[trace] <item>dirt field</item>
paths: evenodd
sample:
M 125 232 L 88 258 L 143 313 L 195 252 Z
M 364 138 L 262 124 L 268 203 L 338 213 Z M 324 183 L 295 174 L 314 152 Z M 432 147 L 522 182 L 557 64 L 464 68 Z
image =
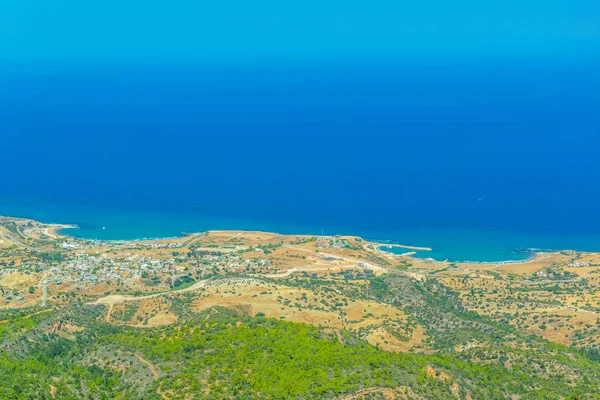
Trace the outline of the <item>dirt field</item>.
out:
M 301 322 L 324 327 L 341 328 L 357 332 L 363 332 L 366 340 L 373 343 L 381 341 L 381 346 L 398 351 L 404 351 L 420 343 L 423 334 L 422 330 L 416 329 L 414 335 L 406 325 L 406 315 L 400 310 L 392 306 L 371 301 L 354 300 L 340 294 L 335 293 L 293 288 L 280 285 L 258 284 L 252 284 L 228 287 L 210 287 L 202 290 L 192 305 L 192 311 L 199 312 L 218 305 L 233 308 L 249 315 L 264 314 L 266 317 L 284 319 L 288 321 Z M 402 341 L 391 335 L 390 330 L 407 337 L 408 341 Z
M 145 327 L 170 325 L 187 315 L 173 305 L 185 298 L 192 313 L 199 313 L 216 306 L 229 307 L 251 316 L 257 315 L 329 328 L 339 334 L 346 330 L 388 351 L 427 350 L 425 330 L 400 309 L 374 300 L 368 288 L 379 277 L 389 274 L 401 275 L 422 282 L 432 280 L 454 291 L 465 307 L 500 323 L 510 324 L 558 343 L 580 346 L 597 346 L 600 342 L 600 254 L 569 251 L 537 254 L 533 259 L 515 263 L 454 263 L 417 259 L 406 254 L 396 255 L 380 250 L 380 244 L 352 236 L 313 236 L 241 231 L 212 231 L 168 239 L 122 242 L 84 241 L 59 236 L 56 231 L 65 226 L 41 224 L 33 221 L 0 217 L 0 284 L 3 296 L 0 300 L 0 308 L 21 308 L 41 305 L 43 280 L 51 279 L 52 283 L 47 287 L 47 300 L 50 306 L 61 307 L 75 301 L 106 306 L 105 320 L 115 324 Z

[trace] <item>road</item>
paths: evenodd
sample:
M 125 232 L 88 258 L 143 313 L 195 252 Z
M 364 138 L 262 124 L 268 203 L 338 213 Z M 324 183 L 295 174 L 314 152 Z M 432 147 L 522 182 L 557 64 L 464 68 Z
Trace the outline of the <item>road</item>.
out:
M 139 296 L 117 295 L 110 295 L 97 300 L 87 304 L 102 304 L 111 306 L 112 305 L 126 302 L 131 301 L 136 301 L 158 297 L 171 294 L 191 292 L 195 291 L 206 286 L 206 282 L 208 282 L 208 280 L 197 281 L 194 285 L 183 289 L 171 291 Z
M 46 307 L 47 299 L 47 284 L 44 284 L 42 287 L 42 298 L 41 307 Z
M 34 251 L 38 251 L 40 250 L 36 248 L 25 244 L 20 241 L 19 239 L 15 238 L 11 232 L 5 229 L 1 230 L 3 236 L 7 238 L 18 246 Z
M 42 289 L 42 296 L 41 307 L 46 307 L 47 299 L 47 289 L 49 285 L 53 283 L 53 281 L 52 283 L 53 278 L 43 278 L 38 285 L 43 288 Z
M 318 255 L 324 256 L 328 256 L 358 264 L 361 263 L 364 265 L 364 268 L 383 271 L 388 271 L 388 269 L 382 266 L 378 265 L 362 260 L 356 259 L 349 257 L 333 253 L 329 253 L 320 249 Z M 296 250 L 302 251 L 310 253 L 314 255 L 315 251 L 311 249 L 307 249 L 299 246 L 288 245 L 284 247 L 292 248 Z
M 86 303 L 89 304 L 97 305 L 99 304 L 111 306 L 111 305 L 140 300 L 149 299 L 173 294 L 193 292 L 201 288 L 218 285 L 247 284 L 253 282 L 260 282 L 256 278 L 250 278 L 241 277 L 239 278 L 226 278 L 214 280 L 212 279 L 208 279 L 197 282 L 193 285 L 183 289 L 169 291 L 139 296 L 123 295 L 109 295 L 92 302 Z

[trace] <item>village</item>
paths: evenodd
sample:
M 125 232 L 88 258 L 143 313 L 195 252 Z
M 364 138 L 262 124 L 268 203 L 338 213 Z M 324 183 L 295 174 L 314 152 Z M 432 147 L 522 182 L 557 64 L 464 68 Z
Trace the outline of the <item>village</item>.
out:
M 388 262 L 381 258 L 371 262 L 363 258 L 362 247 L 353 250 L 348 238 L 291 236 L 254 232 L 227 232 L 217 231 L 177 238 L 145 241 L 111 241 L 83 240 L 57 235 L 56 230 L 38 223 L 17 220 L 16 225 L 11 229 L 13 221 L 3 226 L 4 244 L 0 249 L 0 286 L 10 288 L 4 295 L 5 306 L 18 306 L 31 305 L 38 301 L 45 304 L 46 293 L 103 293 L 107 290 L 145 293 L 165 291 L 183 287 L 199 280 L 222 275 L 235 274 L 271 278 L 281 278 L 296 274 L 309 274 L 314 277 L 347 270 L 372 270 L 380 274 L 385 272 Z M 328 249 L 339 254 L 326 253 Z M 378 253 L 372 245 L 373 254 Z
M 416 282 L 436 282 L 457 293 L 467 309 L 508 324 L 518 321 L 530 332 L 567 344 L 577 340 L 582 343 L 597 343 L 600 339 L 597 323 L 600 307 L 600 254 L 569 251 L 540 253 L 530 260 L 513 263 L 460 263 L 413 257 L 414 247 L 391 253 L 390 246 L 350 236 L 313 236 L 241 231 L 212 231 L 167 239 L 131 241 L 108 241 L 86 240 L 60 235 L 60 226 L 50 226 L 27 220 L 7 219 L 0 221 L 0 289 L 1 293 L 0 308 L 63 307 L 73 302 L 107 305 L 107 320 L 118 322 L 115 316 L 136 304 L 143 309 L 137 317 L 144 323 L 172 323 L 174 319 L 163 299 L 171 295 L 187 294 L 195 298 L 194 309 L 201 310 L 218 305 L 316 325 L 326 324 L 364 331 L 363 336 L 378 344 L 383 336 L 388 349 L 407 349 L 406 345 L 381 326 L 390 312 L 360 300 L 355 308 L 353 302 L 366 297 L 370 280 L 376 277 L 401 276 Z M 412 347 L 418 348 L 425 335 L 420 327 L 412 327 L 406 338 L 416 334 Z M 404 312 L 398 309 L 393 312 L 400 318 L 405 318 Z M 302 296 L 296 295 L 302 287 Z

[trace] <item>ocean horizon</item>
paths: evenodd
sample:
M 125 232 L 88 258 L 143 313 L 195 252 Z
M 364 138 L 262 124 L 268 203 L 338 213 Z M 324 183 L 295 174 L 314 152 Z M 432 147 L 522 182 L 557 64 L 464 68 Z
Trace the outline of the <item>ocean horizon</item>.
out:
M 292 69 L 222 71 L 199 69 L 105 69 L 2 70 L 0 77 L 0 136 L 5 170 L 0 191 L 0 214 L 49 222 L 76 224 L 81 228 L 65 232 L 76 237 L 119 240 L 178 236 L 184 233 L 219 229 L 256 230 L 293 234 L 358 235 L 372 240 L 433 248 L 432 252 L 418 252 L 418 256 L 441 260 L 490 262 L 525 259 L 529 249 L 600 251 L 600 160 L 595 149 L 600 148 L 600 79 L 595 68 L 516 64 L 503 66 L 402 68 Z

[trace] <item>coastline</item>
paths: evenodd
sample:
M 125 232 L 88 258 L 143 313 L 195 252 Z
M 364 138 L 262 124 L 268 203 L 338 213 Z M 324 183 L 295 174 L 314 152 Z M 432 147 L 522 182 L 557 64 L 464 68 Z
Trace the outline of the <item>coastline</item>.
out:
M 83 238 L 72 235 L 63 231 L 65 229 L 81 229 L 76 225 L 72 225 L 57 229 L 57 235 L 64 237 L 78 240 L 89 241 L 94 241 L 115 243 L 132 242 L 154 241 L 167 240 L 172 240 L 179 239 L 196 235 L 204 233 L 205 232 L 189 233 L 183 233 L 178 236 L 156 237 L 141 238 L 127 239 L 111 239 L 89 238 Z
M 415 252 L 420 251 L 433 251 L 433 249 L 429 247 L 425 247 L 413 246 L 405 245 L 394 243 L 388 243 L 382 242 L 375 240 L 374 242 L 382 244 L 381 248 L 382 247 L 387 247 L 389 248 L 396 247 L 410 250 L 414 250 Z
M 320 236 L 319 234 L 309 233 L 295 233 L 291 231 L 287 233 L 274 230 L 248 229 L 208 229 L 195 232 L 188 231 L 183 231 L 178 235 L 173 235 L 140 237 L 132 239 L 117 239 L 86 237 L 79 236 L 70 230 L 83 229 L 77 224 L 45 223 L 32 218 L 22 217 L 18 217 L 0 216 L 0 218 L 5 218 L 24 221 L 41 223 L 51 228 L 50 232 L 59 236 L 82 240 L 119 243 L 128 242 L 137 242 L 161 240 L 171 240 L 198 235 L 213 231 L 232 231 L 259 232 L 286 235 L 313 236 Z M 535 251 L 538 250 L 530 247 L 527 250 L 528 257 L 521 259 L 513 259 L 472 261 L 472 259 L 457 260 L 447 257 L 435 257 L 435 255 L 428 257 L 417 255 L 418 252 L 435 252 L 435 248 L 430 247 L 407 245 L 396 243 L 391 240 L 385 239 L 366 239 L 377 235 L 372 232 L 364 236 L 353 234 L 345 234 L 342 236 L 357 236 L 370 243 L 377 246 L 387 248 L 397 248 L 411 250 L 410 252 L 395 255 L 420 260 L 426 260 L 429 258 L 437 262 L 444 262 L 462 264 L 477 264 L 486 265 L 517 264 L 535 260 L 538 254 L 548 253 L 552 251 L 545 250 Z M 555 250 L 555 252 L 563 251 L 568 249 Z M 388 255 L 395 253 L 387 251 Z M 593 251 L 591 250 L 578 250 L 581 251 Z M 385 251 L 383 248 L 379 251 Z
M 315 237 L 320 236 L 317 234 L 310 234 L 284 233 L 259 230 L 235 229 L 208 229 L 204 231 L 192 232 L 183 231 L 180 235 L 174 236 L 162 236 L 127 239 L 110 239 L 88 238 L 81 238 L 63 231 L 65 229 L 81 229 L 77 224 L 56 224 L 52 223 L 47 225 L 57 226 L 56 233 L 64 237 L 69 237 L 81 240 L 95 240 L 105 242 L 134 242 L 160 240 L 170 240 L 177 239 L 199 235 L 209 232 L 244 232 L 267 233 L 282 235 L 295 235 L 309 237 Z M 380 247 L 388 246 L 402 248 L 416 251 L 433 251 L 433 248 L 398 244 L 400 243 L 391 243 L 387 240 L 383 241 L 375 239 L 369 239 L 361 237 L 357 235 L 341 235 L 344 236 L 355 236 Z M 31 220 L 26 218 L 17 218 L 24 220 Z M 333 237 L 339 235 L 325 235 Z
M 541 255 L 554 252 L 560 252 L 558 251 L 537 251 L 525 252 L 529 255 L 527 258 L 519 260 L 486 261 L 456 260 L 439 260 L 429 257 L 415 257 L 418 251 L 434 251 L 430 248 L 423 248 L 399 245 L 395 244 L 394 245 L 384 244 L 378 247 L 378 249 L 386 254 L 401 257 L 416 259 L 424 261 L 445 262 L 443 263 L 489 265 L 502 265 L 517 264 L 532 261 L 539 257 Z M 395 253 L 384 248 L 390 248 L 392 247 L 405 248 L 409 250 L 417 250 L 404 253 Z
M 0 220 L 4 219 L 9 220 L 15 220 L 30 223 L 41 224 L 51 229 L 52 233 L 58 236 L 64 236 L 62 237 L 69 236 L 60 232 L 61 230 L 66 229 L 79 229 L 79 226 L 75 224 L 68 224 L 58 223 L 44 222 L 30 218 L 8 216 L 4 215 L 0 215 Z
M 494 261 L 444 261 L 449 263 L 464 264 L 490 265 L 507 265 L 524 263 L 528 262 L 533 261 L 545 254 L 549 254 L 545 252 L 541 252 L 537 253 L 532 251 L 527 258 L 520 260 L 516 260 Z
M 429 259 L 438 262 L 479 265 L 507 265 L 525 263 L 535 260 L 545 254 L 555 252 L 564 251 L 566 250 L 558 250 L 552 251 L 531 249 L 527 258 L 520 260 L 486 261 L 473 261 L 469 260 L 461 261 L 437 260 L 432 258 L 425 258 L 415 257 L 418 251 L 425 251 L 429 252 L 434 250 L 433 248 L 405 245 L 363 238 L 362 239 L 376 246 L 378 250 L 395 256 L 416 259 L 425 261 Z M 227 230 L 221 229 L 211 229 L 199 232 L 182 232 L 179 236 L 144 238 L 139 238 L 127 240 L 93 239 L 84 239 L 71 235 L 60 232 L 64 229 L 78 229 L 78 225 L 50 224 L 60 228 L 55 231 L 59 236 L 74 238 L 78 240 L 90 240 L 94 241 L 116 243 L 173 240 L 200 235 L 210 232 L 240 232 L 263 233 L 278 235 L 295 235 L 293 234 L 286 234 L 278 232 L 269 232 L 257 230 L 241 230 L 231 229 Z M 381 248 L 390 248 L 395 247 L 414 251 L 400 254 L 396 254 Z M 298 236 L 309 237 L 318 235 L 297 234 Z

